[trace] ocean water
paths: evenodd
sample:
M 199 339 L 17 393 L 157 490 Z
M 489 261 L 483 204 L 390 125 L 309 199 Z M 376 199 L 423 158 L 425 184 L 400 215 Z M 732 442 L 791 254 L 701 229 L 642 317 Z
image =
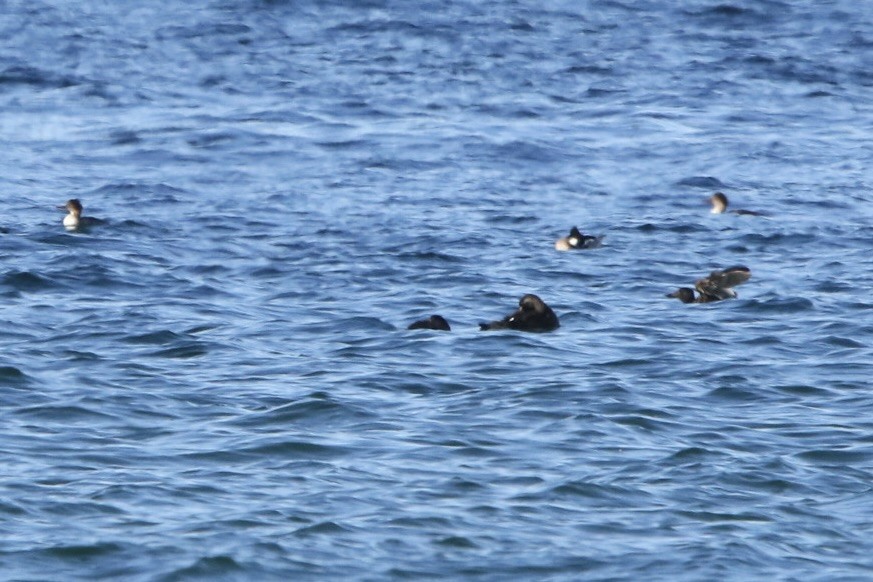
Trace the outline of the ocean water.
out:
M 0 181 L 6 202 L 0 218 L 0 578 L 8 580 L 581 580 L 867 580 L 873 571 L 872 253 L 873 5 L 847 1 L 687 0 L 682 2 L 434 0 L 150 1 L 142 2 L 0 1 L 0 127 L 4 141 Z M 686 306 L 664 295 L 718 268 L 740 264 L 754 273 L 733 301 Z M 553 333 L 479 332 L 477 323 L 509 314 L 524 293 L 538 293 L 559 315 L 562 327 Z M 104 223 L 84 232 L 65 232 L 57 206 L 74 197 Z M 574 225 L 605 238 L 601 249 L 559 254 L 552 245 Z M 707 198 L 720 189 L 736 207 L 767 212 L 759 217 L 709 214 Z M 452 332 L 406 331 L 408 323 L 435 312 L 446 316 Z

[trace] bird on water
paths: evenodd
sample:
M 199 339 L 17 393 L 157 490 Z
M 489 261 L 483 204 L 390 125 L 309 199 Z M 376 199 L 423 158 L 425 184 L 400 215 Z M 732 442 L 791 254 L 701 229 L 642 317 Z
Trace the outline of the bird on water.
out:
M 709 276 L 697 280 L 694 289 L 683 287 L 667 295 L 667 297 L 676 298 L 685 303 L 708 303 L 737 297 L 734 287 L 747 281 L 751 276 L 750 268 L 743 266 L 734 266 L 726 269 L 713 271 Z
M 480 330 L 494 330 L 509 329 L 532 332 L 544 332 L 553 331 L 560 326 L 558 318 L 549 306 L 537 295 L 525 294 L 519 301 L 519 309 L 500 320 L 480 323 Z
M 82 228 L 86 228 L 102 222 L 97 218 L 83 216 L 83 207 L 81 203 L 78 199 L 70 199 L 63 205 L 58 207 L 68 212 L 63 221 L 63 226 L 70 231 L 74 231 Z

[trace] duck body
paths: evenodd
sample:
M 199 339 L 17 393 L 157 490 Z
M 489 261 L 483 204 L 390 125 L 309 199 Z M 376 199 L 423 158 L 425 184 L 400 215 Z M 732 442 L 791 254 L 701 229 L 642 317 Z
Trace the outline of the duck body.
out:
M 407 329 L 411 330 L 418 329 L 426 329 L 444 331 L 451 331 L 450 326 L 446 319 L 439 315 L 435 314 L 428 318 L 416 321 L 409 325 Z
M 513 313 L 500 320 L 480 323 L 480 330 L 486 331 L 493 330 L 509 329 L 532 332 L 546 332 L 555 330 L 560 326 L 558 318 L 549 306 L 538 296 L 531 294 L 526 294 L 519 301 L 519 308 Z
M 576 226 L 573 226 L 568 236 L 558 239 L 555 243 L 555 250 L 563 251 L 596 248 L 602 243 L 603 235 L 599 236 L 585 235 L 580 232 Z
M 748 267 L 739 265 L 711 272 L 709 276 L 696 280 L 694 289 L 683 287 L 665 296 L 672 298 L 676 298 L 685 303 L 708 303 L 738 297 L 732 288 L 743 283 L 751 277 L 751 272 Z

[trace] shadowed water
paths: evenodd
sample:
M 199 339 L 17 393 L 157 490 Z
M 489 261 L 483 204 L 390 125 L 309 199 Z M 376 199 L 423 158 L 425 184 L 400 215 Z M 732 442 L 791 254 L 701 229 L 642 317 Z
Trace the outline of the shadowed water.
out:
M 0 443 L 0 571 L 5 579 L 254 580 L 321 579 L 866 579 L 871 569 L 871 298 L 873 216 L 869 193 L 873 12 L 852 2 L 549 2 L 266 1 L 174 3 L 157 0 L 134 6 L 100 2 L 8 2 L 0 5 L 0 122 L 5 140 L 0 177 L 7 205 L 0 219 L 0 389 L 2 424 Z M 753 271 L 734 301 L 686 306 L 664 295 L 717 269 L 739 264 Z M 478 332 L 478 324 L 511 314 L 525 292 L 540 295 L 559 315 L 562 327 L 552 333 Z M 105 225 L 67 233 L 57 206 L 76 196 Z M 606 238 L 598 249 L 560 253 L 553 244 L 573 226 Z M 709 214 L 707 198 L 724 190 L 734 207 L 765 211 L 764 217 Z M 406 330 L 407 324 L 436 312 L 448 318 L 453 331 Z

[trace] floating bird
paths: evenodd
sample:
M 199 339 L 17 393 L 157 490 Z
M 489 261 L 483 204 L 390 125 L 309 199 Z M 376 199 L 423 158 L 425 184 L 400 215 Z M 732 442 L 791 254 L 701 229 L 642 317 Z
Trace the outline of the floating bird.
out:
M 728 212 L 728 200 L 725 194 L 721 192 L 716 192 L 711 196 L 709 200 L 712 205 L 711 213 L 718 214 Z M 741 209 L 731 210 L 729 212 L 734 214 L 741 215 L 758 216 L 762 215 L 760 212 Z
M 533 332 L 546 332 L 556 330 L 559 326 L 559 320 L 550 307 L 541 299 L 537 296 L 532 294 L 526 294 L 519 301 L 519 308 L 513 313 L 500 320 L 487 323 L 480 323 L 480 330 L 491 330 L 510 329 Z
M 71 199 L 64 205 L 58 207 L 69 212 L 63 219 L 63 224 L 66 229 L 70 231 L 74 231 L 82 228 L 86 228 L 102 222 L 98 219 L 91 217 L 82 216 L 83 208 L 81 202 L 77 199 Z
M 603 236 L 597 236 L 585 235 L 580 232 L 576 226 L 572 227 L 568 236 L 558 239 L 555 243 L 555 249 L 561 251 L 566 251 L 570 250 L 595 248 L 600 246 Z
M 751 276 L 750 270 L 744 266 L 735 266 L 726 269 L 713 271 L 709 276 L 696 281 L 695 288 L 698 293 L 695 297 L 695 290 L 685 287 L 666 295 L 671 298 L 677 298 L 684 303 L 707 303 L 737 297 L 734 287 L 747 281 Z
M 452 331 L 446 319 L 439 315 L 434 314 L 428 318 L 416 321 L 409 325 L 407 329 L 411 330 L 416 329 L 427 329 L 445 331 Z

